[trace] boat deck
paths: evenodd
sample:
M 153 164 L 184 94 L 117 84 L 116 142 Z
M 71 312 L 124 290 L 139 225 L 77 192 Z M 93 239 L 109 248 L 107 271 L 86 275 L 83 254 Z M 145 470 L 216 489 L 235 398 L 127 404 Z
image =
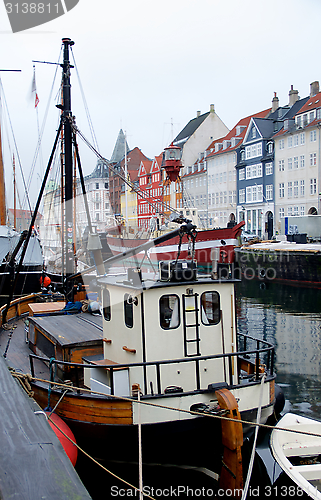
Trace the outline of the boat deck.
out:
M 98 341 L 102 341 L 103 334 L 102 319 L 100 315 L 95 316 L 88 313 L 78 313 L 80 314 L 62 315 L 35 316 L 27 318 L 29 322 L 38 326 L 50 338 L 58 340 L 60 344 L 64 346 L 85 343 L 86 341 L 94 343 Z M 26 318 L 21 318 L 8 323 L 14 327 L 12 330 L 0 330 L 0 351 L 3 355 L 7 348 L 7 359 L 9 366 L 20 372 L 26 373 L 30 373 L 30 369 L 29 356 L 32 352 L 27 341 L 27 330 L 30 328 L 26 322 Z M 40 360 L 34 360 L 34 366 L 37 377 L 43 378 L 47 378 L 48 374 L 48 369 Z

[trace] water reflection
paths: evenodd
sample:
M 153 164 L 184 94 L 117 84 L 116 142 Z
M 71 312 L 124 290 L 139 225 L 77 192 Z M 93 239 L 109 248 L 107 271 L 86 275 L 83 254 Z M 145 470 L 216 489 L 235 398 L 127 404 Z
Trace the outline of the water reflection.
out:
M 262 289 L 259 282 L 250 281 L 237 284 L 238 330 L 242 333 L 247 333 L 270 342 L 276 346 L 276 359 L 275 368 L 277 375 L 277 383 L 282 387 L 286 400 L 285 411 L 290 411 L 302 414 L 321 420 L 321 329 L 321 290 L 303 288 L 277 284 L 270 284 Z

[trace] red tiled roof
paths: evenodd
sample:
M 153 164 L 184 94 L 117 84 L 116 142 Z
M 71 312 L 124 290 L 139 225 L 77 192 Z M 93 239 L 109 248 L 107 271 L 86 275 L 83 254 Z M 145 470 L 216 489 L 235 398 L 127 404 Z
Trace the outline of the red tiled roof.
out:
M 233 150 L 240 145 L 240 140 L 233 146 L 229 145 L 226 149 L 222 150 L 222 149 L 216 152 L 210 150 L 215 148 L 215 143 L 221 143 L 225 140 L 230 140 L 235 137 L 242 139 L 244 138 L 247 128 L 250 122 L 251 118 L 265 118 L 270 112 L 272 108 L 269 108 L 264 110 L 248 116 L 241 119 L 231 130 L 227 135 L 212 142 L 206 151 L 210 152 L 206 157 L 209 158 L 222 153 L 224 150 L 224 152 Z M 236 129 L 238 126 L 242 126 L 245 127 L 238 136 L 236 133 Z
M 300 115 L 304 113 L 308 112 L 313 109 L 315 109 L 321 107 L 321 91 L 314 96 L 309 99 L 305 104 L 298 112 L 296 115 Z

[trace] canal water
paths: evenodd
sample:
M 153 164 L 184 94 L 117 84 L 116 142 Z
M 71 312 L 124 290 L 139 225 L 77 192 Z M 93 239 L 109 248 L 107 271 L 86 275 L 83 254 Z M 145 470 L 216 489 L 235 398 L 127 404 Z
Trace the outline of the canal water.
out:
M 271 283 L 267 284 L 255 280 L 250 281 L 242 281 L 237 287 L 238 331 L 269 341 L 276 347 L 276 356 L 275 369 L 277 376 L 276 382 L 283 390 L 286 402 L 285 411 L 289 411 L 320 420 L 321 418 L 321 289 L 295 287 Z
M 275 369 L 277 376 L 276 382 L 282 388 L 285 398 L 285 406 L 283 412 L 293 412 L 321 421 L 321 289 L 303 288 L 270 283 L 266 284 L 259 281 L 249 280 L 236 284 L 238 331 L 268 341 L 276 347 Z M 202 472 L 183 470 L 167 466 L 144 469 L 144 483 L 151 487 L 157 485 L 159 496 L 154 493 L 153 498 L 162 498 L 171 486 L 186 486 L 186 473 L 191 492 L 197 493 L 208 492 L 204 495 L 198 494 L 203 498 L 208 497 L 212 489 L 212 479 Z M 255 474 L 259 485 L 271 483 L 273 489 L 260 489 L 260 498 L 306 498 L 291 487 L 273 460 L 269 448 L 269 436 L 266 432 L 259 438 L 257 453 L 264 466 L 262 482 L 257 468 Z M 111 485 L 115 486 L 115 496 L 134 494 L 132 490 L 82 457 L 78 466 L 79 472 L 93 499 L 107 499 L 112 497 Z M 116 464 L 106 462 L 105 465 L 137 486 L 138 472 L 136 465 L 126 463 Z M 204 443 L 200 443 L 200 453 L 211 453 L 210 442 L 214 440 L 209 435 L 209 443 Z M 249 498 L 255 497 L 255 481 L 252 490 L 253 494 Z M 123 443 L 124 449 L 124 460 L 126 456 L 126 443 Z M 185 499 L 189 496 L 182 493 L 178 496 Z M 215 447 L 211 450 L 215 452 Z

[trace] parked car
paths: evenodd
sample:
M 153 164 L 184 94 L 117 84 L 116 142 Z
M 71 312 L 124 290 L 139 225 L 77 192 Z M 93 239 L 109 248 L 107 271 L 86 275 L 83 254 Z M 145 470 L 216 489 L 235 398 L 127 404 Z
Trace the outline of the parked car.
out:
M 248 230 L 243 230 L 241 236 L 242 243 L 251 241 L 258 238 L 257 234 L 254 233 Z

